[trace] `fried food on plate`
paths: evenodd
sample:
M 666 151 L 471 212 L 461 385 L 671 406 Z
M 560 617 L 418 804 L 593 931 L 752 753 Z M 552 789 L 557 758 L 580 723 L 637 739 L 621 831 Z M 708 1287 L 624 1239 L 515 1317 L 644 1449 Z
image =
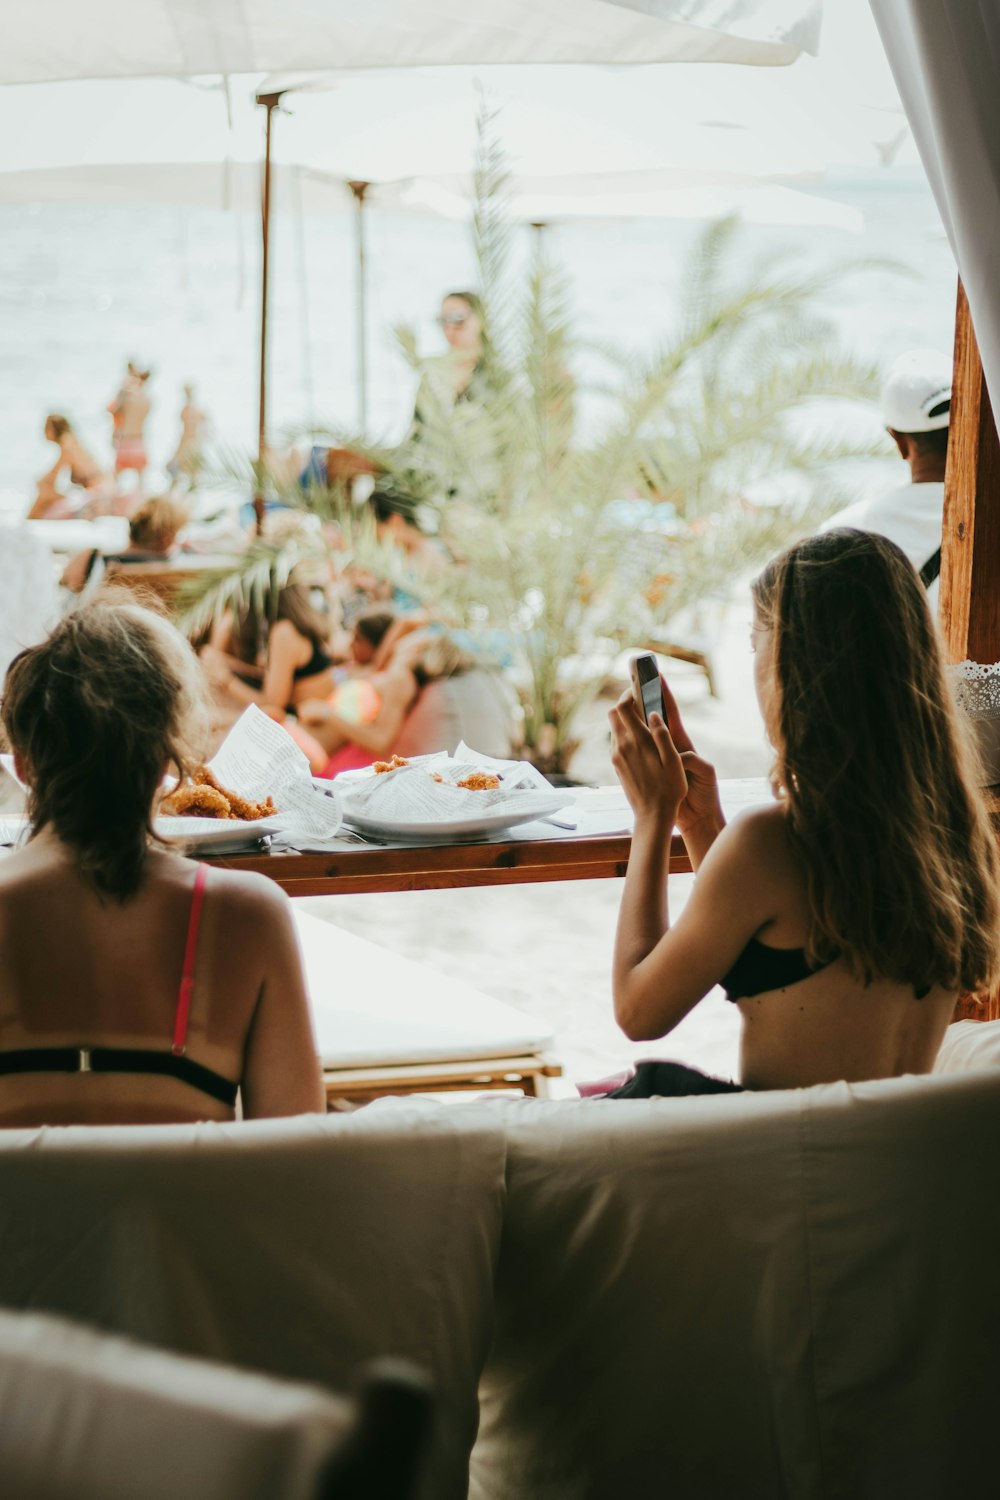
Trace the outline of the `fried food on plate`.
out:
M 248 821 L 255 821 L 274 814 L 277 808 L 270 796 L 259 802 L 251 801 L 222 786 L 207 766 L 201 764 L 193 770 L 190 781 L 183 782 L 161 802 L 160 811 L 168 815 L 209 817 Z
M 373 769 L 376 774 L 383 774 L 396 769 L 410 765 L 409 761 L 395 754 L 394 753 L 389 761 L 377 761 L 373 763 Z
M 500 778 L 494 774 L 481 771 L 475 771 L 456 783 L 459 788 L 476 791 L 497 789 L 501 786 Z
M 223 819 L 233 818 L 228 801 L 222 792 L 208 785 L 198 785 L 188 782 L 181 784 L 160 803 L 160 812 L 168 815 Z

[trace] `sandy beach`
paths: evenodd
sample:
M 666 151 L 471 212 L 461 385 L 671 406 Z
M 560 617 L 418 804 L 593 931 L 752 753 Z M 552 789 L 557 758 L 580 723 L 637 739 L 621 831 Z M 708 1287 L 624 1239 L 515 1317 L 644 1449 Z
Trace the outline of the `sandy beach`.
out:
M 556 1030 L 552 1050 L 570 1081 L 600 1077 L 623 1068 L 636 1056 L 669 1056 L 730 1077 L 737 1069 L 739 1014 L 716 990 L 662 1043 L 631 1044 L 621 1035 L 612 1016 L 610 994 L 611 954 L 621 888 L 615 881 L 583 881 L 476 889 L 310 899 L 302 908 L 333 924 L 440 971 L 548 1023 Z M 700 752 L 714 761 L 722 777 L 763 776 L 770 763 L 753 692 L 749 645 L 750 611 L 745 594 L 727 610 L 714 656 L 719 698 L 710 698 L 703 674 L 685 664 L 669 663 L 669 675 L 688 728 Z M 607 747 L 607 699 L 592 706 L 584 722 L 584 742 L 570 770 L 577 779 L 604 785 L 615 781 Z M 673 879 L 670 892 L 675 911 L 690 889 L 691 876 Z

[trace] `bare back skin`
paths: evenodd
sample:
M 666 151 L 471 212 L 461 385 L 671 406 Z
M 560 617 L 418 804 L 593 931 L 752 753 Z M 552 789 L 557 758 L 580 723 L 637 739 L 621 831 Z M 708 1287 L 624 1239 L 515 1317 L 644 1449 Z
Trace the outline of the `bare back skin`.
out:
M 3 1051 L 37 1047 L 135 1047 L 170 1053 L 197 865 L 176 855 L 151 849 L 141 889 L 125 903 L 101 899 L 75 866 L 72 855 L 48 829 L 24 848 L 0 861 L 0 940 L 5 961 L 0 972 L 0 1035 Z M 206 877 L 186 1056 L 241 1086 L 243 1116 L 249 1118 L 324 1110 L 324 1099 L 296 938 L 286 896 L 265 877 L 210 868 Z M 79 1123 L 127 1124 L 233 1119 L 234 1109 L 172 1076 L 89 1073 L 0 1074 L 0 1127 Z
M 930 1072 L 958 997 L 937 988 L 918 1001 L 911 987 L 884 980 L 865 985 L 852 975 L 845 960 L 839 960 L 795 985 L 739 1000 L 738 1005 L 744 1022 L 741 1040 L 741 1077 L 747 1088 L 784 1088 L 837 1080 L 853 1081 Z M 809 914 L 804 883 L 787 840 L 785 810 L 780 804 L 755 811 L 740 841 L 739 858 L 754 859 L 765 905 L 774 911 L 752 936 L 772 948 L 804 948 L 808 936 Z

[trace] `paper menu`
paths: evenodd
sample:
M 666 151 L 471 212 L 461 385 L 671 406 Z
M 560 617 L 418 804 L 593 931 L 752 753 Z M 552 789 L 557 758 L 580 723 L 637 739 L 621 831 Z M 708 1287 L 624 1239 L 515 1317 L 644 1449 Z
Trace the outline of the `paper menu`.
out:
M 342 824 L 342 800 L 339 791 L 329 783 L 330 795 L 317 796 L 307 758 L 283 728 L 252 704 L 243 713 L 208 766 L 220 783 L 250 800 L 261 801 L 270 795 L 278 812 L 267 817 L 268 826 L 280 830 L 284 841 L 293 844 L 308 837 L 333 838 Z

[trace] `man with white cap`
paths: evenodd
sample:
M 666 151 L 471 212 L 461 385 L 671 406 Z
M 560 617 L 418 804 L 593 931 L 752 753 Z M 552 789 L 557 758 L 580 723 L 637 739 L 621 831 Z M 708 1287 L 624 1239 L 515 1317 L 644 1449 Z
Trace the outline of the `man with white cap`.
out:
M 934 351 L 920 350 L 901 355 L 892 365 L 881 394 L 882 418 L 900 453 L 910 468 L 911 482 L 869 500 L 855 503 L 825 523 L 823 530 L 846 525 L 888 536 L 905 552 L 927 586 L 932 602 L 936 603 L 943 521 L 944 481 L 952 389 L 952 359 Z

